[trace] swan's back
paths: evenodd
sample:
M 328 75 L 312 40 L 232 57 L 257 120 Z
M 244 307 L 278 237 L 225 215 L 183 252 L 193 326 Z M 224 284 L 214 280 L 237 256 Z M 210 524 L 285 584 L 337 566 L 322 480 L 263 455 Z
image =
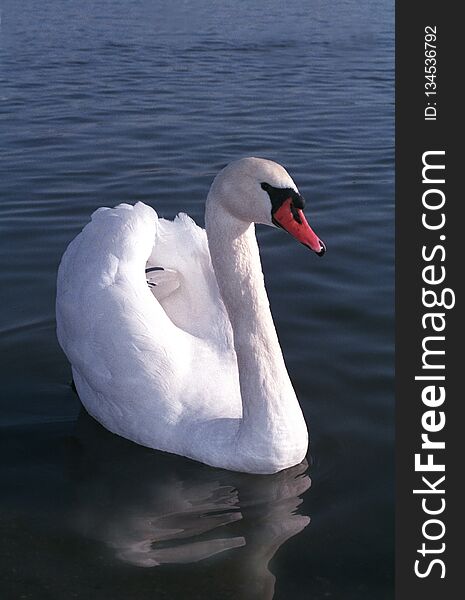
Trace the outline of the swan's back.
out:
M 205 229 L 199 228 L 188 215 L 181 213 L 172 221 L 159 218 L 153 249 L 148 260 L 148 266 L 161 267 L 176 271 L 179 278 L 179 287 L 167 297 L 159 301 L 172 321 L 179 327 L 197 337 L 206 339 L 224 349 L 233 347 L 231 326 L 218 287 L 212 266 Z

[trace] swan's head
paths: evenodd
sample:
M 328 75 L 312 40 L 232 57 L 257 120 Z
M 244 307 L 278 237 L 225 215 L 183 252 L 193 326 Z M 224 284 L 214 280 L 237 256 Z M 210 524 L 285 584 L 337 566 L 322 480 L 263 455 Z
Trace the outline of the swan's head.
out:
M 300 242 L 321 256 L 326 252 L 326 246 L 314 232 L 307 221 L 303 211 L 305 202 L 291 177 L 281 165 L 269 160 L 251 157 L 241 159 L 228 164 L 215 178 L 210 191 L 208 202 L 220 202 L 223 208 L 233 216 L 247 223 L 256 223 L 280 227 L 289 233 Z

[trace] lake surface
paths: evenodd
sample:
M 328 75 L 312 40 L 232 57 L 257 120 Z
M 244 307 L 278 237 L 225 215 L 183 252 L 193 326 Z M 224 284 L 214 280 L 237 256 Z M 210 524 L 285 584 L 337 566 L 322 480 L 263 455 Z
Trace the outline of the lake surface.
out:
M 394 94 L 393 3 L 386 0 L 257 2 L 110 0 L 3 0 L 0 4 L 0 260 L 2 300 L 1 322 L 0 479 L 0 577 L 3 599 L 155 599 L 384 599 L 393 597 L 393 408 L 393 229 L 394 207 L 393 176 Z M 54 305 L 56 270 L 64 249 L 98 206 L 143 200 L 169 219 L 182 210 L 203 225 L 203 202 L 215 173 L 230 160 L 249 155 L 267 157 L 285 165 L 307 200 L 307 217 L 329 249 L 321 260 L 280 231 L 260 227 L 258 233 L 269 296 L 284 355 L 310 429 L 311 443 L 308 464 L 270 477 L 237 475 L 138 447 L 106 432 L 83 412 L 70 386 L 70 368 L 55 338 Z

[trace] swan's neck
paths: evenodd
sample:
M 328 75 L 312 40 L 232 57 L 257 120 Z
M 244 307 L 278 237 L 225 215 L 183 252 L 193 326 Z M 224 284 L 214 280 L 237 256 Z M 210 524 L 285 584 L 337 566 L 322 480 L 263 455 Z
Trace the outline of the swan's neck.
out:
M 301 446 L 307 442 L 306 426 L 286 368 L 271 314 L 263 276 L 254 225 L 240 220 L 229 214 L 219 202 L 209 201 L 206 207 L 206 227 L 212 261 L 219 288 L 232 325 L 235 349 L 237 356 L 243 411 L 239 437 L 256 446 L 257 452 L 270 451 L 270 438 L 278 448 L 277 452 L 291 452 L 294 441 Z

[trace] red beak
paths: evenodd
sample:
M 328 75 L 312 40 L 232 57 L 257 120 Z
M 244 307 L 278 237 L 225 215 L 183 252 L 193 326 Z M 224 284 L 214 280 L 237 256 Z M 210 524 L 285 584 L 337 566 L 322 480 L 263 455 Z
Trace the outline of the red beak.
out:
M 275 223 L 284 229 L 300 242 L 314 251 L 319 256 L 323 256 L 326 251 L 326 246 L 318 237 L 314 232 L 308 223 L 302 209 L 296 208 L 292 206 L 292 198 L 287 198 L 274 214 L 273 219 Z

